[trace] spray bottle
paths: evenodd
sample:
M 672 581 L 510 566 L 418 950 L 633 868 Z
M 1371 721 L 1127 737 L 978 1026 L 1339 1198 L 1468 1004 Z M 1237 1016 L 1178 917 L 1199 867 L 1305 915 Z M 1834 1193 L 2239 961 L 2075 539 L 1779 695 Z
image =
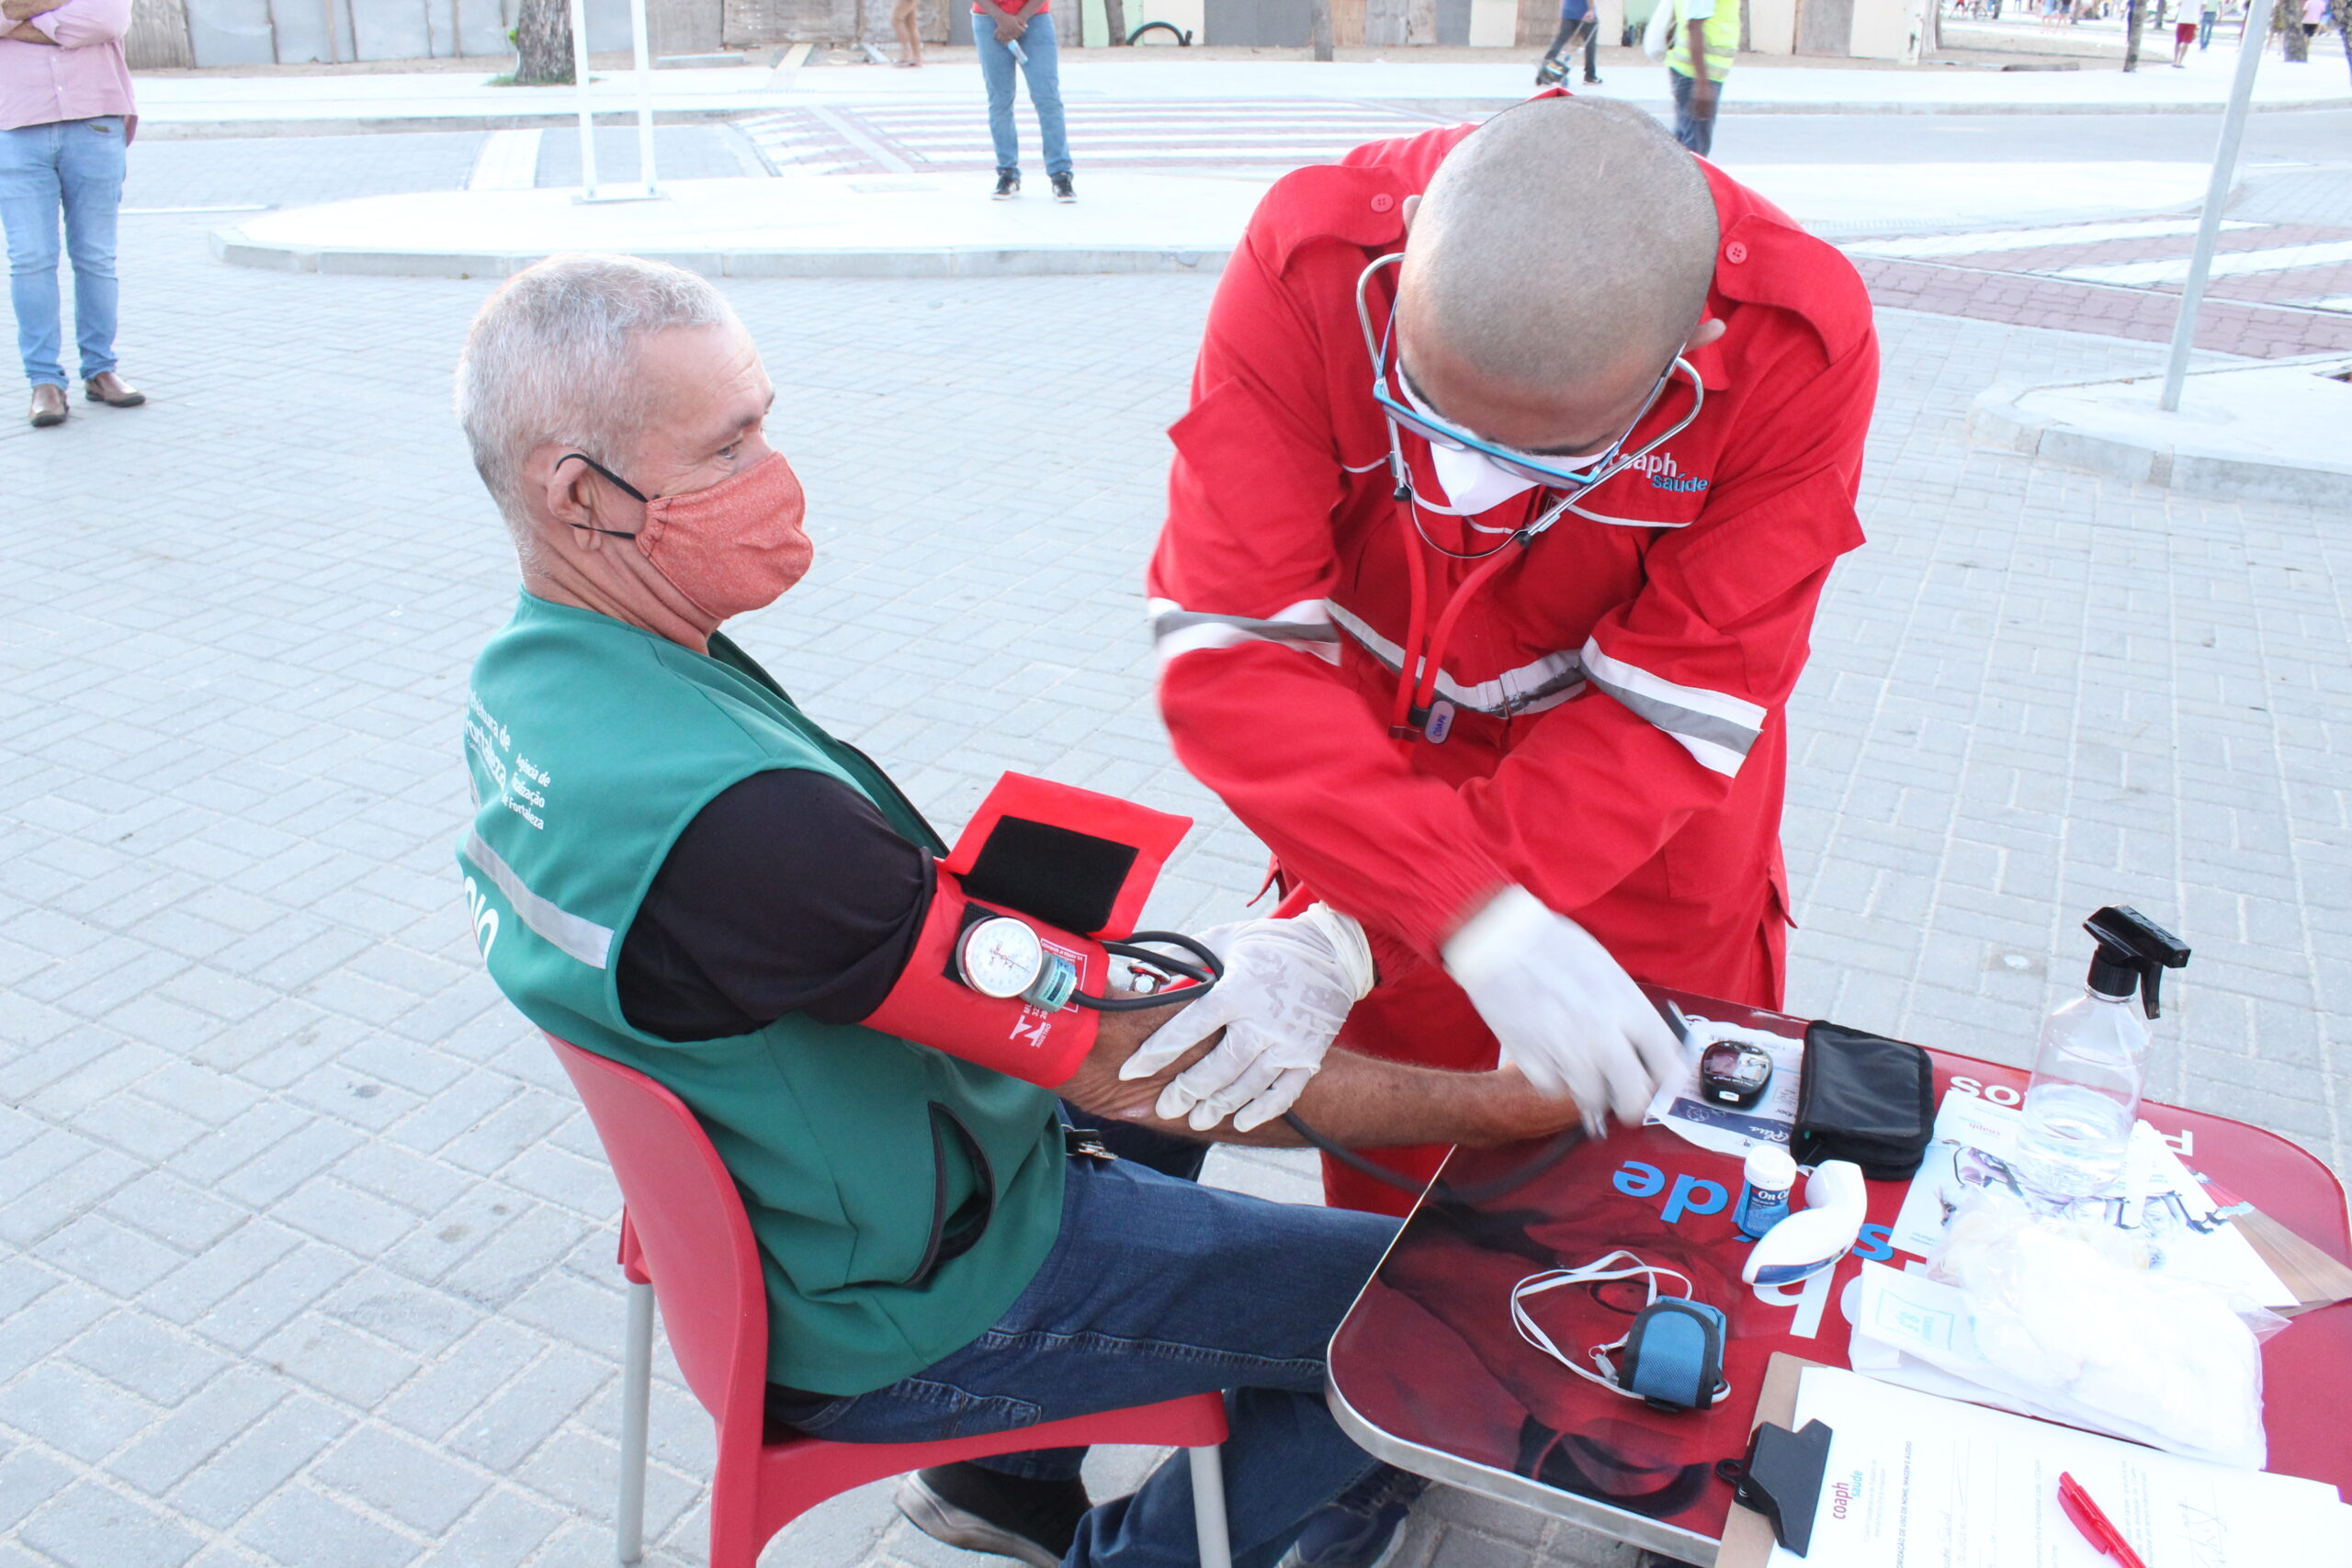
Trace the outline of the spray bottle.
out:
M 2142 1096 L 2148 1031 L 2132 1007 L 2141 998 L 2148 1019 L 2159 1017 L 2159 982 L 2163 969 L 2185 967 L 2191 952 L 2179 939 L 2130 908 L 2107 907 L 2097 911 L 2083 927 L 2098 942 L 2085 995 L 2060 1007 L 2046 1020 L 2024 1102 L 2017 1175 L 2026 1185 L 2048 1196 L 2067 1199 L 2091 1196 L 2106 1190 L 2120 1176 Z

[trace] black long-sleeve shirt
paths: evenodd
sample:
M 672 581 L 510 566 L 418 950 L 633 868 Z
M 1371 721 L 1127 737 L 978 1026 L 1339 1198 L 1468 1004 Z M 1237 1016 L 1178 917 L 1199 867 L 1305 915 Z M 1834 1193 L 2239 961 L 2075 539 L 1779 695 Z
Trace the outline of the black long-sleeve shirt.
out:
M 776 769 L 747 776 L 708 802 L 677 838 L 623 940 L 616 975 L 622 1013 L 631 1024 L 661 1038 L 684 1041 L 721 1038 L 752 1032 L 797 1009 L 829 1023 L 858 1022 L 879 1006 L 902 972 L 927 911 L 932 882 L 930 854 L 894 830 L 868 799 L 828 775 L 803 769 Z

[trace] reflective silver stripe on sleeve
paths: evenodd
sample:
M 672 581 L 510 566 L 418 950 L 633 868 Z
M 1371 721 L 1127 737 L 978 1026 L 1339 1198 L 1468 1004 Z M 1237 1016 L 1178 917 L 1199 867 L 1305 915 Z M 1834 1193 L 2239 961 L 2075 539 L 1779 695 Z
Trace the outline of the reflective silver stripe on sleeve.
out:
M 1339 660 L 1338 634 L 1331 622 L 1325 600 L 1302 601 L 1279 611 L 1273 617 L 1259 618 L 1190 611 L 1171 601 L 1154 599 L 1148 604 L 1155 650 L 1160 666 L 1186 652 L 1236 646 L 1250 641 L 1285 644 L 1335 664 Z
M 610 929 L 568 912 L 532 892 L 509 864 L 489 846 L 477 830 L 469 833 L 463 852 L 496 886 L 526 926 L 555 947 L 582 963 L 601 970 L 606 967 L 616 933 Z
M 1568 700 L 1583 689 L 1584 673 L 1577 652 L 1556 651 L 1473 686 L 1464 686 L 1441 669 L 1434 682 L 1435 694 L 1462 707 L 1500 717 L 1545 711 Z M 1340 628 L 1391 671 L 1400 670 L 1401 649 L 1352 613 L 1333 603 L 1328 609 Z
M 1702 765 L 1725 776 L 1735 776 L 1759 735 L 1767 715 L 1764 707 L 1724 693 L 1673 682 L 1604 653 L 1594 639 L 1588 639 L 1581 658 L 1592 684 L 1683 746 Z

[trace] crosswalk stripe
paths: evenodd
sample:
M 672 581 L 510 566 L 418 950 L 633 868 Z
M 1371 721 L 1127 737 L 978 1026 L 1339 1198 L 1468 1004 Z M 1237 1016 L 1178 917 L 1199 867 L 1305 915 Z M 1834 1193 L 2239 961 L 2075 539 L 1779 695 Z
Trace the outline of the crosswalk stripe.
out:
M 1845 246 L 1849 253 L 1894 259 L 1917 259 L 2194 234 L 2199 227 L 2197 219 L 2179 219 L 2056 226 L 2048 228 L 1855 242 Z M 2241 230 L 2264 226 L 2247 220 L 2224 220 L 2223 230 Z
M 2219 253 L 2212 257 L 2211 276 L 2238 276 L 2301 268 L 2352 263 L 2352 242 L 2331 242 L 2247 251 Z M 2052 276 L 2082 281 L 2134 286 L 2185 282 L 2190 268 L 2189 257 L 2141 262 L 2085 265 L 2055 269 Z
M 468 190 L 528 190 L 535 186 L 544 131 L 538 129 L 510 129 L 491 131 L 485 138 L 467 184 Z

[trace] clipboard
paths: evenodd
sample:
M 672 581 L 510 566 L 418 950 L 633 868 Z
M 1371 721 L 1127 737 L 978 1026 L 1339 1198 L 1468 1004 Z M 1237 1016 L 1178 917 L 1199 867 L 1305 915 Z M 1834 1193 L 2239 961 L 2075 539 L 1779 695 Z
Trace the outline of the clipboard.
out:
M 1766 1568 L 1776 1544 L 1772 1525 L 1763 1514 L 1736 1504 L 1729 1512 L 1716 1557 L 1714 1568 Z M 1787 1428 L 1792 1426 L 1800 1375 L 1806 1368 L 1826 1365 L 1777 1351 L 1770 1359 L 1750 1431 L 1768 1421 Z

